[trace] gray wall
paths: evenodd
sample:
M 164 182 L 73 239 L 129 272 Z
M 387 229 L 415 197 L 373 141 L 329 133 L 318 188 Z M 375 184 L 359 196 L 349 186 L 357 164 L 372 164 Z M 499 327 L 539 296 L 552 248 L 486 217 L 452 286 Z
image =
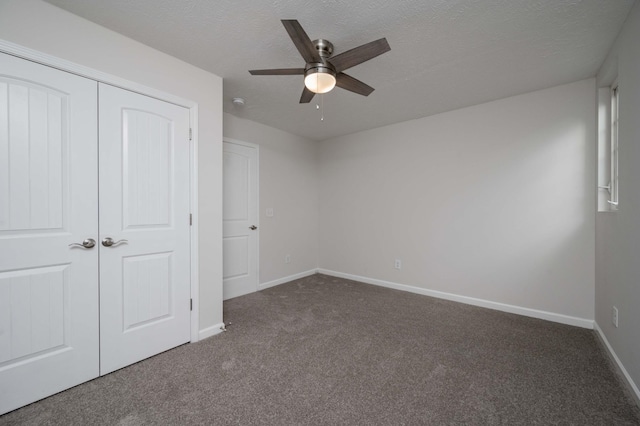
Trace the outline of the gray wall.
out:
M 595 160 L 595 80 L 591 79 L 441 114 L 320 142 L 320 267 L 333 271 L 425 289 L 549 313 L 557 319 L 590 327 L 594 318 Z M 402 260 L 402 270 L 393 269 L 395 258 Z
M 619 211 L 598 213 L 596 224 L 596 294 L 595 298 L 596 322 L 635 384 L 637 397 L 640 381 L 640 189 L 640 4 L 636 2 L 613 49 L 598 74 L 598 87 L 609 85 L 617 75 L 620 95 L 619 134 L 620 163 Z M 619 309 L 619 327 L 615 328 L 611 321 L 613 305 Z

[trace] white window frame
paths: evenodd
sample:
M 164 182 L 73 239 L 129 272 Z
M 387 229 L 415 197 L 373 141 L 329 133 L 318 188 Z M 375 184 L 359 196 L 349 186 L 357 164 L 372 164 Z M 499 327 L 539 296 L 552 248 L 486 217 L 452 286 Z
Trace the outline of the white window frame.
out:
M 611 131 L 610 140 L 610 146 L 611 150 L 610 155 L 610 173 L 609 194 L 610 194 L 608 202 L 612 211 L 618 210 L 619 206 L 619 120 L 619 89 L 616 81 L 611 87 L 610 127 Z

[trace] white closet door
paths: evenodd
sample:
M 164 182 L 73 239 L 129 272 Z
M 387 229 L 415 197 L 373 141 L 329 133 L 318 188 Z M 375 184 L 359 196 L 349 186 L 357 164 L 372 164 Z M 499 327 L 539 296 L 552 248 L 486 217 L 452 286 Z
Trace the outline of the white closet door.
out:
M 100 296 L 101 374 L 107 373 L 184 343 L 190 341 L 190 304 L 189 139 L 189 113 L 188 109 L 107 85 L 99 84 L 100 222 Z M 105 246 L 105 238 L 113 239 L 114 245 Z
M 87 248 L 72 244 L 98 238 L 97 159 L 97 83 L 86 79 L 0 53 L 0 414 L 99 376 L 98 309 L 98 246 Z

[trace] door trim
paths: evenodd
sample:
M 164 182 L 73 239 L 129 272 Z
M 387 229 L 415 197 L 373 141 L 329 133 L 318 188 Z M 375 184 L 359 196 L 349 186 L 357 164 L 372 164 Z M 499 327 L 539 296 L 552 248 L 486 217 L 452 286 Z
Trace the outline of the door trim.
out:
M 258 144 L 242 141 L 224 136 L 223 137 L 223 148 L 225 143 L 229 143 L 256 149 L 257 159 L 257 182 L 256 195 L 257 199 L 256 202 L 257 214 L 256 225 L 260 230 L 260 219 L 261 215 L 260 206 L 260 148 Z M 261 291 L 260 284 L 260 232 L 257 232 L 257 239 L 256 260 L 257 264 L 256 267 L 257 279 L 256 292 Z
M 198 239 L 198 145 L 198 104 L 193 101 L 186 99 L 125 79 L 88 67 L 4 40 L 0 40 L 0 52 L 21 58 L 99 82 L 104 83 L 160 100 L 178 105 L 189 109 L 190 121 L 190 126 L 192 130 L 192 138 L 190 145 L 190 208 L 193 220 L 190 230 L 190 261 L 191 297 L 193 301 L 193 309 L 191 313 L 191 342 L 197 342 L 199 338 L 199 277 L 198 270 L 199 266 Z

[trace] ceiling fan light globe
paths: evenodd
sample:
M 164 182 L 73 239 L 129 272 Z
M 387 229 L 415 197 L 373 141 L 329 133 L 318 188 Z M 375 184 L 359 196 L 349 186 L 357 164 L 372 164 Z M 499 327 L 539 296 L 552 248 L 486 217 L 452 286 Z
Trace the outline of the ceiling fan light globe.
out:
M 326 93 L 330 91 L 334 88 L 336 84 L 336 80 L 335 76 L 330 73 L 326 72 L 316 72 L 307 73 L 304 80 L 307 89 L 315 93 L 319 94 Z

